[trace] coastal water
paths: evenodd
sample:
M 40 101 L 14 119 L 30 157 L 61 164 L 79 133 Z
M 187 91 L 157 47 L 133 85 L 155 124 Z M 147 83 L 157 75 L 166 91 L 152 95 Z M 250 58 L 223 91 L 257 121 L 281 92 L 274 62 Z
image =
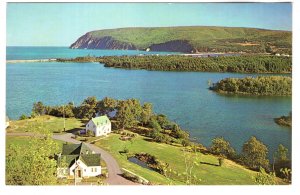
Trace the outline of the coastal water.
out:
M 208 80 L 214 82 L 227 77 L 242 77 L 249 76 L 249 74 L 217 73 L 185 72 L 170 72 L 105 68 L 101 63 L 63 63 L 53 62 L 37 63 L 18 63 L 6 65 L 6 113 L 11 119 L 16 119 L 23 113 L 30 114 L 33 103 L 39 101 L 49 105 L 65 104 L 72 101 L 77 105 L 85 98 L 89 96 L 96 96 L 99 100 L 106 96 L 119 99 L 138 98 L 142 102 L 152 102 L 156 113 L 163 113 L 178 123 L 200 142 L 207 146 L 211 145 L 211 139 L 217 136 L 221 136 L 230 141 L 239 152 L 243 144 L 251 136 L 255 136 L 267 145 L 271 154 L 275 151 L 279 144 L 283 144 L 291 151 L 291 130 L 276 124 L 272 119 L 289 113 L 292 102 L 291 97 L 265 97 L 226 95 L 220 95 L 208 90 Z M 73 50 L 66 48 L 29 48 L 24 47 L 20 48 L 7 48 L 7 59 L 37 59 L 46 58 L 69 57 L 92 55 L 134 55 L 146 52 L 134 51 L 100 50 Z

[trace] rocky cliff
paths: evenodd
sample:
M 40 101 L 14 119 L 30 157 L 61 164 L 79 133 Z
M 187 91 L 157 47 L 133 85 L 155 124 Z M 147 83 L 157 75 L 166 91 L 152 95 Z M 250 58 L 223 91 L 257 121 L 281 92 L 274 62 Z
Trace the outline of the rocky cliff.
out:
M 98 38 L 99 37 L 94 37 L 89 33 L 87 33 L 79 38 L 79 39 L 70 46 L 70 48 L 75 49 L 107 49 L 126 50 L 136 50 L 137 48 L 133 44 L 119 41 L 110 36 L 106 36 Z

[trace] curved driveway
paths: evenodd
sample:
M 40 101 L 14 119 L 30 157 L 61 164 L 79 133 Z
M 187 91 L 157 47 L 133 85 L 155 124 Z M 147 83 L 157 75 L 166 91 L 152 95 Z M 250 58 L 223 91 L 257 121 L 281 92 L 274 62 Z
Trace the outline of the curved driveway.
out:
M 101 158 L 105 161 L 107 167 L 108 173 L 108 177 L 105 181 L 107 184 L 112 185 L 140 185 L 136 183 L 135 183 L 120 176 L 122 172 L 117 162 L 113 157 L 113 156 L 104 150 L 94 145 L 87 143 L 86 143 L 88 147 L 96 153 L 100 153 L 101 154 Z M 71 133 L 68 133 L 59 135 L 57 134 L 52 136 L 53 138 L 54 139 L 72 143 L 76 144 L 81 143 L 81 142 L 72 138 L 72 134 Z M 6 135 L 26 136 L 33 136 L 33 134 L 31 133 L 7 133 Z

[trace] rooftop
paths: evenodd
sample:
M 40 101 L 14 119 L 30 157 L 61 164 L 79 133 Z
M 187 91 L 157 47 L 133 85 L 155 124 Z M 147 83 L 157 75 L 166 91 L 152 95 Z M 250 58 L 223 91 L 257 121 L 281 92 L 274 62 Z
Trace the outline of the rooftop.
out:
M 75 161 L 79 159 L 84 162 L 87 166 L 100 166 L 101 154 L 97 154 L 93 153 L 93 151 L 89 149 L 85 143 L 82 143 L 78 144 L 64 144 L 63 147 L 61 156 L 59 156 L 57 160 L 58 166 L 65 166 L 67 165 L 69 167 L 74 164 Z
M 97 117 L 91 119 L 94 123 L 94 124 L 98 126 L 98 125 L 102 125 L 106 124 L 110 121 L 108 117 L 105 115 Z

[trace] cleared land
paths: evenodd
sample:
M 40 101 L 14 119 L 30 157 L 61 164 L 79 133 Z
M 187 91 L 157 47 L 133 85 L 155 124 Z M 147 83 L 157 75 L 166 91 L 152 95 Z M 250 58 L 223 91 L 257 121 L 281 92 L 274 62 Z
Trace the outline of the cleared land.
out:
M 40 129 L 44 129 L 49 131 L 53 133 L 63 133 L 64 127 L 64 119 L 62 118 L 46 115 L 42 115 L 44 116 L 39 116 L 31 119 L 19 120 L 10 121 L 10 125 L 7 129 L 6 132 L 10 133 L 23 132 L 30 132 L 37 131 Z M 79 130 L 84 128 L 85 126 L 85 121 L 83 120 L 78 119 L 74 118 L 66 118 L 65 120 L 66 132 L 71 132 Z
M 21 148 L 24 148 L 24 150 L 29 149 L 31 149 L 26 146 L 28 145 L 30 141 L 30 137 L 28 136 L 6 136 L 6 153 L 10 153 L 9 152 L 8 146 L 12 144 L 17 146 Z M 57 146 L 59 146 L 57 151 L 53 151 L 53 154 L 61 152 L 62 146 L 65 142 L 57 140 L 54 141 L 59 145 Z
M 145 137 L 137 136 L 132 142 L 128 141 L 123 141 L 119 140 L 120 134 L 110 134 L 110 135 L 94 144 L 105 149 L 113 155 L 121 166 L 145 178 L 155 184 L 185 184 L 184 174 L 185 170 L 185 167 L 183 147 L 174 146 L 148 141 L 146 141 Z M 195 166 L 193 169 L 193 174 L 195 174 L 197 178 L 201 180 L 196 183 L 199 184 L 207 185 L 236 184 L 255 184 L 252 177 L 257 173 L 247 169 L 229 160 L 225 160 L 224 165 L 220 167 L 217 157 L 212 155 L 206 155 L 199 153 L 197 153 L 199 160 L 199 166 Z M 121 153 L 126 147 L 131 154 L 145 152 L 155 156 L 160 160 L 169 164 L 169 168 L 182 175 L 181 176 L 171 175 L 169 179 L 162 175 L 154 171 L 149 170 L 133 163 L 127 160 L 127 155 Z

